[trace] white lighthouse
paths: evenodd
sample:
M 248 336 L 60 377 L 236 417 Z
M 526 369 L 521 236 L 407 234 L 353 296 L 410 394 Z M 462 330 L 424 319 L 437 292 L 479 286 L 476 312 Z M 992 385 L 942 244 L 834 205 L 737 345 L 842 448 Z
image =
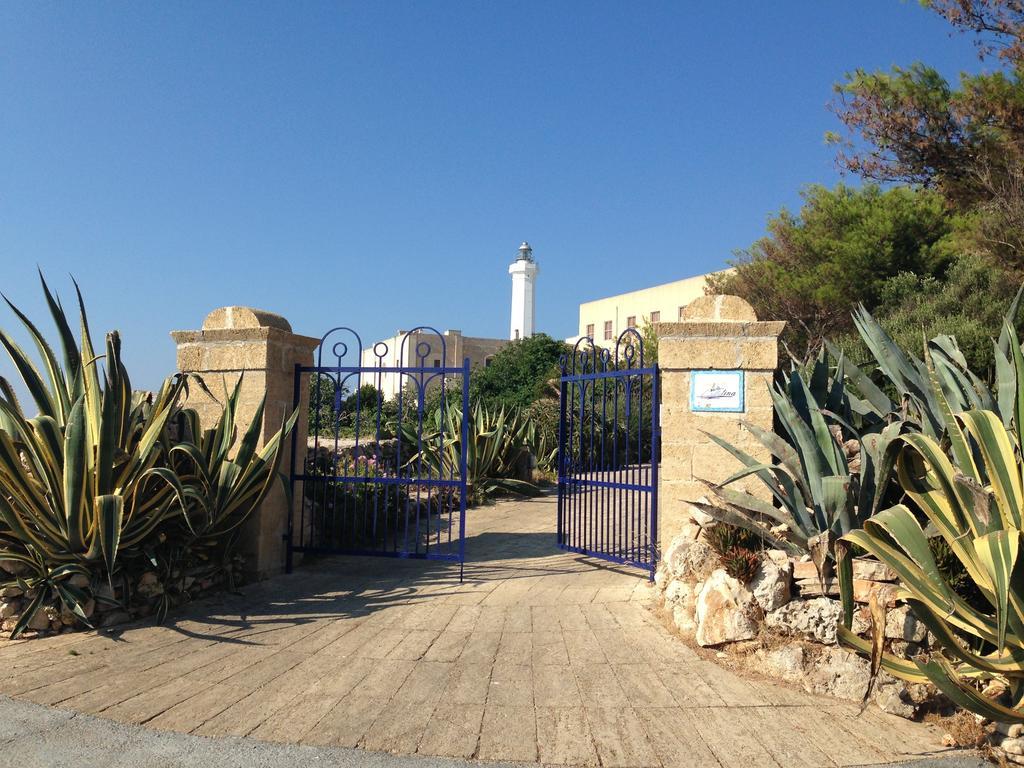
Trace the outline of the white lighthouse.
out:
M 518 249 L 519 253 L 518 258 L 509 266 L 509 273 L 512 277 L 512 290 L 510 339 L 515 340 L 532 336 L 534 332 L 535 322 L 535 282 L 539 269 L 533 258 L 531 245 L 524 241 Z

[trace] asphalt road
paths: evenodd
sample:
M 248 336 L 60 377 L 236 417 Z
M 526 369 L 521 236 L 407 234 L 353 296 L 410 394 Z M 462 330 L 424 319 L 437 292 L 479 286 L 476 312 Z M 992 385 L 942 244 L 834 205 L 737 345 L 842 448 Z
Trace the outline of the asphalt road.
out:
M 0 697 L 0 764 L 28 768 L 331 768 L 478 768 L 482 765 L 492 768 L 521 768 L 525 764 L 486 763 L 438 758 L 399 756 L 352 749 L 271 744 L 243 738 L 207 738 L 150 730 L 73 712 Z M 924 768 L 992 768 L 990 764 L 969 752 L 955 757 L 898 764 Z
M 274 744 L 241 738 L 208 738 L 150 730 L 73 712 L 0 697 L 0 765 L 22 768 L 376 768 L 478 768 L 482 764 L 450 759 L 390 755 L 353 749 Z M 487 763 L 490 768 L 513 767 L 510 763 Z

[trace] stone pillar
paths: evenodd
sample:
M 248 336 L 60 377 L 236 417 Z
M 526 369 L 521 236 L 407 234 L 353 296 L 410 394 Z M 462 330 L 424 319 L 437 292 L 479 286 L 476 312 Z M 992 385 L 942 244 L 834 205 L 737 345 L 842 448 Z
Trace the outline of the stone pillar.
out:
M 195 385 L 190 388 L 187 405 L 197 411 L 204 429 L 212 426 L 222 413 L 224 399 L 244 373 L 236 418 L 238 439 L 250 426 L 261 398 L 266 395 L 260 445 L 273 436 L 294 406 L 294 374 L 296 365 L 312 366 L 312 353 L 320 340 L 294 334 L 287 320 L 275 314 L 246 307 L 233 306 L 216 309 L 207 316 L 200 331 L 174 331 L 171 335 L 177 346 L 177 365 L 180 372 L 200 374 L 214 398 Z M 246 568 L 259 578 L 282 572 L 285 560 L 285 544 L 283 538 L 286 529 L 288 510 L 284 490 L 276 483 L 261 506 L 242 528 L 239 545 L 246 558 Z M 306 445 L 308 386 L 300 386 L 300 413 L 295 426 L 299 448 Z M 285 440 L 280 468 L 286 475 L 291 472 L 291 440 Z
M 702 296 L 686 307 L 681 322 L 657 324 L 659 365 L 661 372 L 662 408 L 662 454 L 659 497 L 659 542 L 663 547 L 689 523 L 688 503 L 707 495 L 704 481 L 720 482 L 740 468 L 740 463 L 705 434 L 712 433 L 756 457 L 769 462 L 770 454 L 743 424 L 750 423 L 770 431 L 773 425 L 773 406 L 769 391 L 778 362 L 778 338 L 786 323 L 759 321 L 750 305 L 738 296 Z M 699 391 L 695 402 L 691 388 L 696 371 L 723 372 L 722 381 L 737 381 L 736 371 L 742 374 L 742 405 L 726 400 L 729 411 L 714 411 L 701 409 L 719 402 L 704 399 Z M 768 491 L 755 476 L 730 486 L 769 499 Z M 707 374 L 697 378 L 698 386 L 708 381 Z

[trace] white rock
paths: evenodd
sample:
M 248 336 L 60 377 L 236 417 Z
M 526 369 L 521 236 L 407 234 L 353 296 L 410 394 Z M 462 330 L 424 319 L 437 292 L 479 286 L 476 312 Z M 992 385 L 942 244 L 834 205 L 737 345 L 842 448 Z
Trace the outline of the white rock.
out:
M 22 607 L 22 601 L 16 598 L 14 599 L 6 599 L 0 600 L 0 619 L 4 619 L 13 617 L 19 615 Z
M 782 550 L 766 550 L 763 555 L 777 566 L 788 573 L 792 576 L 793 563 L 789 555 Z
M 90 586 L 90 579 L 83 574 L 79 574 L 75 573 L 68 580 L 69 585 L 82 589 Z
M 694 538 L 695 532 L 691 530 L 673 538 L 664 553 L 663 563 L 670 577 L 668 581 L 675 579 L 683 579 L 693 582 L 706 579 L 719 561 L 711 547 L 701 538 Z
M 870 631 L 870 611 L 866 605 L 855 608 L 853 616 L 851 630 L 858 635 L 867 635 Z
M 23 562 L 19 560 L 0 558 L 0 570 L 15 576 L 24 574 L 29 571 L 29 566 Z
M 656 587 L 660 590 L 664 590 L 666 588 L 666 584 L 670 581 L 671 575 L 663 559 L 659 564 L 655 572 L 654 582 Z
M 884 634 L 886 638 L 904 640 L 909 642 L 920 643 L 924 641 L 927 633 L 925 626 L 914 617 L 908 606 L 901 606 L 887 612 Z
M 807 600 L 794 600 L 765 615 L 765 624 L 770 628 L 789 633 L 800 635 L 827 645 L 833 645 L 836 641 L 836 628 L 842 613 L 842 608 L 838 601 L 823 597 Z
M 758 570 L 750 584 L 750 588 L 757 603 L 765 613 L 776 610 L 790 601 L 791 597 L 791 566 L 788 559 L 783 554 L 782 567 L 780 567 L 779 561 L 768 556 L 763 559 Z
M 894 570 L 887 565 L 878 561 L 865 559 L 855 558 L 852 565 L 854 579 L 889 582 L 897 580 L 897 575 Z
M 696 632 L 696 598 L 704 584 L 700 582 L 695 584 L 679 579 L 670 582 L 665 592 L 666 606 L 672 610 L 673 621 L 679 630 L 686 635 L 691 636 Z
M 900 680 L 887 684 L 881 684 L 877 683 L 871 699 L 885 712 L 908 719 L 914 719 L 917 712 L 917 706 L 911 699 L 907 692 L 906 686 Z
M 38 609 L 28 622 L 27 628 L 33 630 L 44 630 L 49 629 L 51 621 L 50 617 L 47 615 L 47 611 L 43 609 Z
M 662 554 L 662 558 L 660 567 L 664 569 L 667 579 L 677 578 L 681 573 L 681 568 L 686 552 L 693 540 L 692 535 L 681 534 L 672 538 Z
M 695 590 L 695 584 L 681 579 L 674 579 L 668 585 L 665 591 L 665 601 L 672 604 L 688 604 L 692 606 L 695 602 L 699 590 Z
M 753 595 L 745 586 L 721 569 L 716 569 L 704 584 L 696 600 L 696 642 L 702 646 L 713 646 L 729 642 L 752 639 L 757 636 L 758 627 L 752 616 L 755 603 Z
M 770 676 L 783 679 L 792 682 L 802 681 L 804 674 L 805 651 L 801 645 L 795 643 L 771 649 L 760 649 L 754 654 L 758 664 L 758 670 Z
M 1018 738 L 1024 735 L 1024 725 L 1017 723 L 1007 723 L 997 722 L 994 725 L 996 731 L 1005 736 L 1011 738 Z
M 696 617 L 694 608 L 689 606 L 678 605 L 673 608 L 673 622 L 680 632 L 687 636 L 693 636 L 696 632 L 697 628 Z
M 823 648 L 819 655 L 808 661 L 803 682 L 805 688 L 808 692 L 826 694 L 845 699 L 858 701 L 863 698 L 870 676 L 869 662 L 853 653 L 837 647 Z
M 1005 738 L 999 743 L 999 747 L 1008 754 L 1011 755 L 1024 756 L 1024 738 Z

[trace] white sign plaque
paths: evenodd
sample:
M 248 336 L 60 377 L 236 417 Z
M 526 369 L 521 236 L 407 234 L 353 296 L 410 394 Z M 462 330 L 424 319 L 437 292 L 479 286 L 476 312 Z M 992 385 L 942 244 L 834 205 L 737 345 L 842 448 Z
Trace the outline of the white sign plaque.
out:
M 701 370 L 691 372 L 690 385 L 690 410 L 694 412 L 732 412 L 739 413 L 744 411 L 744 372 L 740 370 Z

